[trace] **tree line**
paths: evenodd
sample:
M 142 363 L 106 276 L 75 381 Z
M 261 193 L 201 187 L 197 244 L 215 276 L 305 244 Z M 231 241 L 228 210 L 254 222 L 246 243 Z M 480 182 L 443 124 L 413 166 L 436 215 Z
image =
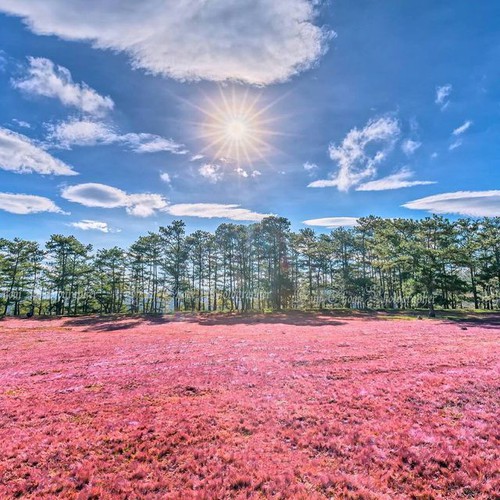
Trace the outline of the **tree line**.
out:
M 95 250 L 72 236 L 52 235 L 44 247 L 34 241 L 0 239 L 0 315 L 62 315 L 131 313 L 136 314 L 156 314 L 171 311 L 239 311 L 307 308 L 412 309 L 441 307 L 445 309 L 467 307 L 495 309 L 500 307 L 500 217 L 451 221 L 438 216 L 418 220 L 404 219 L 384 219 L 373 216 L 359 219 L 357 227 L 333 229 L 329 234 L 317 234 L 309 228 L 292 233 L 288 219 L 270 216 L 252 225 L 222 224 L 212 233 L 199 230 L 187 235 L 184 222 L 177 221 L 139 238 L 126 249 L 116 247 Z

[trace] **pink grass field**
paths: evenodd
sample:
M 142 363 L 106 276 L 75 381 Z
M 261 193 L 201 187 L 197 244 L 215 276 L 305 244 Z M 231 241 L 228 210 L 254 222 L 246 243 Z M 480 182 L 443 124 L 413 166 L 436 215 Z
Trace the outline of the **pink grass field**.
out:
M 295 313 L 287 315 L 219 316 L 163 318 L 86 318 L 0 321 L 0 498 L 158 498 L 165 499 L 276 498 L 428 499 L 499 498 L 499 316 L 468 324 L 442 320 L 404 320 Z

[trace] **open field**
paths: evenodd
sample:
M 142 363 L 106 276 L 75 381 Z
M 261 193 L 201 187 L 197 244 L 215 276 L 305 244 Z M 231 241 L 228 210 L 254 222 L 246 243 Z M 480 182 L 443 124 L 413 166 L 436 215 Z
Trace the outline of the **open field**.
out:
M 285 315 L 247 316 L 182 316 L 167 318 L 82 318 L 0 321 L 0 497 L 51 498 L 207 498 L 352 498 L 365 499 L 500 498 L 494 494 L 499 491 L 499 350 L 500 316 L 489 315 L 453 320 L 403 320 L 380 316 L 294 314 Z

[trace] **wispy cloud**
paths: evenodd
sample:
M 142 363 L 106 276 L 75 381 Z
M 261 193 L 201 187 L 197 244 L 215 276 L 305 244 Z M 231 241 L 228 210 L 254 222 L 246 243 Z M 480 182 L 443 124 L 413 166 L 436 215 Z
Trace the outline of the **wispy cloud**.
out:
M 65 213 L 51 200 L 47 198 L 39 196 L 24 194 L 0 193 L 0 210 L 19 215 L 23 215 L 47 212 L 63 214 Z
M 27 129 L 30 129 L 31 127 L 30 123 L 27 122 L 23 120 L 15 119 L 15 117 L 12 121 L 13 123 L 19 127 Z
M 500 190 L 492 190 L 488 191 L 463 191 L 439 194 L 415 200 L 404 204 L 403 207 L 415 210 L 423 210 L 437 214 L 454 214 L 475 217 L 495 217 L 500 216 Z
M 414 172 L 407 168 L 404 168 L 398 172 L 377 180 L 372 181 L 362 184 L 355 189 L 358 191 L 375 191 L 392 190 L 422 185 L 429 185 L 434 184 L 437 182 L 431 181 L 411 180 L 414 176 Z
M 183 144 L 178 143 L 172 139 L 165 138 L 154 134 L 144 133 L 132 133 L 122 134 L 115 130 L 113 126 L 103 122 L 83 119 L 74 118 L 67 121 L 47 125 L 48 133 L 47 139 L 52 147 L 58 147 L 68 149 L 78 146 L 91 146 L 115 144 L 119 144 L 139 154 L 166 152 L 182 155 L 189 153 Z
M 462 146 L 463 142 L 463 140 L 461 139 L 457 139 L 450 144 L 448 149 L 451 151 L 452 151 Z
M 133 194 L 129 194 L 124 191 L 114 187 L 97 183 L 85 183 L 62 188 L 61 196 L 68 201 L 89 207 L 102 208 L 125 208 L 128 214 L 140 217 L 146 217 L 154 215 L 159 210 L 164 209 L 167 205 L 167 201 L 162 195 L 150 193 Z
M 0 72 L 2 72 L 5 68 L 7 65 L 7 56 L 5 52 L 1 49 L 0 50 Z
M 454 138 L 453 142 L 449 145 L 448 150 L 452 151 L 462 146 L 463 144 L 463 140 L 461 136 L 467 132 L 470 128 L 474 122 L 468 120 L 460 126 L 453 130 L 452 134 L 452 138 Z
M 183 155 L 188 153 L 184 145 L 178 143 L 171 139 L 168 139 L 157 135 L 146 133 L 129 133 L 118 137 L 120 141 L 129 146 L 135 153 L 148 153 L 169 152 L 174 154 Z
M 317 164 L 309 162 L 305 162 L 303 165 L 304 171 L 305 169 L 308 173 L 309 172 L 319 169 L 318 168 Z
M 58 99 L 64 106 L 72 107 L 88 114 L 101 116 L 114 108 L 114 101 L 109 97 L 100 95 L 93 89 L 84 83 L 74 83 L 69 69 L 54 64 L 51 60 L 43 58 L 28 57 L 29 65 L 26 76 L 17 80 L 13 80 L 13 86 L 29 94 Z
M 17 133 L 5 128 L 0 127 L 0 169 L 22 174 L 25 173 L 35 173 L 45 175 L 51 175 L 66 176 L 79 175 L 71 167 L 62 161 L 54 157 L 42 149 L 29 138 L 24 135 Z
M 179 204 L 169 205 L 164 211 L 174 216 L 179 217 L 217 218 L 239 221 L 246 221 L 257 222 L 270 215 L 258 213 L 242 207 L 236 204 L 197 203 L 187 203 L 185 204 Z
M 196 154 L 192 156 L 191 155 L 190 161 L 193 162 L 201 160 L 205 158 L 205 156 L 201 154 Z
M 453 88 L 451 84 L 446 84 L 442 86 L 438 86 L 436 89 L 436 94 L 435 103 L 440 106 L 443 111 L 449 104 L 449 102 L 448 97 L 451 95 Z
M 473 122 L 469 120 L 468 120 L 465 122 L 459 127 L 453 130 L 452 134 L 455 136 L 459 136 L 463 134 L 472 126 Z
M 303 222 L 303 224 L 311 226 L 324 227 L 332 229 L 340 227 L 353 227 L 358 225 L 358 218 L 354 217 L 327 217 L 325 218 L 311 219 Z
M 190 80 L 235 81 L 258 85 L 265 85 L 283 81 L 313 66 L 325 52 L 334 33 L 315 23 L 318 2 L 314 0 L 239 0 L 220 0 L 216 2 L 187 2 L 144 0 L 140 2 L 133 0 L 121 0 L 119 9 L 116 2 L 95 2 L 90 10 L 85 0 L 45 0 L 39 3 L 28 0 L 0 0 L 0 11 L 22 17 L 29 28 L 37 34 L 54 35 L 66 40 L 89 42 L 96 48 L 124 52 L 130 57 L 135 68 L 143 68 L 153 74 L 160 74 L 182 81 Z
M 375 176 L 379 165 L 393 148 L 400 134 L 399 120 L 391 117 L 383 117 L 368 122 L 362 130 L 355 128 L 350 131 L 339 146 L 332 144 L 329 148 L 330 157 L 338 164 L 338 170 L 330 179 L 320 180 L 310 183 L 308 187 L 336 187 L 341 191 L 346 192 L 359 185 L 364 181 Z
M 309 183 L 307 187 L 312 188 L 321 188 L 334 187 L 338 187 L 338 180 L 336 179 L 323 179 L 321 180 L 317 180 L 310 183 Z
M 113 231 L 111 229 L 106 222 L 97 221 L 93 220 L 89 220 L 85 219 L 87 220 L 82 220 L 77 222 L 73 222 L 69 224 L 72 227 L 85 231 L 97 231 L 105 233 L 109 233 Z
M 414 154 L 422 145 L 422 143 L 420 142 L 409 139 L 408 139 L 404 141 L 403 142 L 401 146 L 402 151 L 408 156 L 410 156 Z

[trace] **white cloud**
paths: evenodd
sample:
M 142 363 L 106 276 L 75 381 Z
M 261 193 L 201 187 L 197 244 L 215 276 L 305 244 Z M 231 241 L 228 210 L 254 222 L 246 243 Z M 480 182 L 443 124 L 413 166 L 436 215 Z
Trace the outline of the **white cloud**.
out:
M 0 72 L 4 70 L 7 65 L 7 56 L 5 52 L 1 49 L 0 50 Z
M 70 223 L 70 226 L 85 231 L 93 230 L 94 231 L 99 231 L 105 233 L 109 233 L 111 231 L 107 223 L 98 221 L 90 220 L 81 220 L 81 221 Z
M 201 166 L 198 170 L 199 174 L 203 177 L 207 179 L 212 183 L 215 183 L 223 179 L 223 169 L 220 165 L 214 164 L 208 164 L 208 163 Z
M 309 183 L 307 187 L 314 188 L 336 187 L 338 186 L 338 180 L 336 179 L 326 179 L 322 180 L 317 180 L 310 183 Z
M 369 121 L 365 127 L 360 130 L 356 128 L 352 129 L 347 135 L 340 146 L 330 145 L 329 150 L 330 158 L 338 163 L 338 172 L 329 179 L 316 181 L 309 184 L 309 187 L 336 187 L 341 191 L 347 192 L 351 188 L 359 185 L 366 179 L 376 176 L 378 166 L 392 149 L 400 134 L 399 121 L 391 117 L 383 117 L 378 119 Z
M 81 204 L 88 207 L 110 208 L 123 207 L 127 206 L 128 200 L 128 196 L 126 192 L 114 187 L 97 183 L 87 183 L 66 187 L 62 191 L 62 197 L 72 202 Z
M 452 85 L 450 84 L 445 84 L 447 85 L 439 86 L 436 89 L 436 94 L 435 103 L 440 106 L 443 111 L 449 104 L 448 98 L 451 93 L 453 89 Z
M 74 146 L 93 146 L 101 144 L 111 144 L 118 141 L 119 135 L 109 126 L 101 122 L 96 122 L 88 120 L 71 119 L 71 120 L 58 123 L 54 125 L 48 125 L 48 129 L 49 133 L 48 138 L 51 144 L 63 148 L 70 149 Z
M 463 134 L 472 126 L 473 122 L 469 120 L 462 125 L 454 130 L 453 133 L 454 136 L 458 136 Z
M 33 195 L 5 193 L 0 193 L 0 210 L 15 214 L 23 215 L 36 213 L 47 212 L 64 214 L 64 212 L 51 200 L 47 198 Z
M 491 190 L 489 191 L 464 191 L 440 194 L 423 198 L 406 203 L 403 207 L 416 210 L 425 210 L 432 213 L 439 214 L 455 214 L 474 217 L 495 217 L 500 216 L 500 190 Z
M 14 118 L 12 121 L 13 123 L 22 128 L 25 128 L 30 129 L 31 127 L 30 123 L 26 122 L 27 121 L 19 120 Z
M 48 125 L 49 134 L 48 139 L 52 146 L 54 146 L 70 149 L 74 146 L 90 146 L 116 144 L 120 144 L 128 148 L 137 153 L 146 153 L 169 152 L 175 154 L 185 154 L 188 152 L 183 145 L 175 142 L 174 140 L 165 138 L 154 134 L 144 133 L 136 133 L 120 134 L 111 126 L 103 122 L 74 118 L 67 121 L 60 122 L 54 125 Z
M 148 217 L 156 214 L 157 211 L 165 208 L 167 203 L 165 199 L 162 195 L 149 193 L 143 194 L 128 194 L 126 211 L 131 215 L 139 217 Z
M 437 183 L 432 181 L 427 181 L 411 180 L 415 174 L 410 170 L 406 168 L 404 168 L 398 172 L 377 180 L 372 181 L 362 184 L 355 189 L 358 191 L 378 191 L 399 189 L 422 185 L 428 185 Z
M 117 208 L 121 207 L 126 209 L 127 213 L 139 217 L 147 217 L 156 214 L 157 211 L 163 209 L 167 206 L 167 202 L 162 195 L 150 193 L 138 194 L 129 194 L 115 187 L 97 183 L 86 183 L 67 187 L 62 190 L 61 195 L 66 200 L 89 207 L 108 208 Z
M 305 162 L 303 165 L 303 167 L 306 171 L 310 172 L 318 169 L 318 166 L 314 163 L 309 162 Z
M 242 168 L 241 167 L 237 167 L 235 170 L 236 174 L 241 177 L 246 178 L 249 176 L 248 172 Z
M 29 67 L 27 70 L 27 74 L 24 78 L 13 81 L 13 86 L 29 94 L 59 99 L 63 105 L 76 108 L 81 111 L 93 115 L 102 115 L 113 109 L 114 103 L 111 98 L 102 96 L 93 89 L 84 83 L 74 83 L 70 71 L 66 68 L 56 65 L 49 59 L 29 57 Z
M 451 151 L 452 151 L 460 147 L 463 143 L 462 139 L 458 139 L 451 143 L 448 149 Z
M 314 25 L 318 0 L 219 0 L 215 2 L 166 0 L 121 1 L 105 0 L 94 3 L 90 9 L 87 0 L 45 0 L 39 3 L 28 0 L 0 0 L 0 11 L 22 17 L 32 31 L 41 35 L 54 35 L 66 40 L 90 42 L 96 48 L 125 52 L 132 60 L 133 66 L 154 74 L 160 74 L 183 81 L 200 79 L 216 81 L 234 80 L 259 85 L 265 85 L 286 80 L 292 76 L 313 66 L 327 49 L 327 43 L 333 34 L 325 28 Z
M 303 224 L 311 226 L 324 227 L 332 229 L 339 227 L 352 227 L 358 225 L 358 218 L 354 217 L 328 217 L 326 218 L 311 219 L 309 220 L 303 221 Z
M 264 218 L 270 215 L 257 213 L 234 204 L 191 203 L 179 204 L 169 205 L 164 211 L 174 216 L 179 217 L 217 218 L 228 219 L 238 221 L 260 221 Z
M 160 179 L 165 183 L 170 185 L 171 183 L 171 177 L 169 173 L 165 172 L 161 172 L 160 175 Z
M 401 146 L 402 151 L 408 156 L 410 156 L 414 154 L 422 145 L 422 144 L 423 143 L 409 139 L 405 141 L 404 141 Z
M 17 173 L 36 173 L 44 175 L 79 175 L 72 168 L 63 162 L 55 158 L 32 142 L 32 140 L 25 136 L 4 128 L 0 127 L 0 168 L 9 171 Z
M 192 156 L 191 155 L 190 161 L 192 162 L 202 160 L 205 156 L 201 154 L 197 154 Z
M 227 166 L 223 167 L 221 164 L 205 163 L 198 168 L 198 173 L 210 182 L 214 184 L 224 179 L 226 175 L 234 174 L 235 175 L 242 178 L 256 178 L 262 175 L 262 171 L 256 170 L 248 171 L 241 167 L 232 165 L 227 159 L 222 158 L 219 160 Z
M 123 142 L 129 146 L 135 153 L 147 153 L 168 152 L 181 155 L 189 153 L 182 144 L 177 143 L 171 139 L 166 138 L 152 134 L 144 133 L 130 133 L 119 137 L 119 141 Z

